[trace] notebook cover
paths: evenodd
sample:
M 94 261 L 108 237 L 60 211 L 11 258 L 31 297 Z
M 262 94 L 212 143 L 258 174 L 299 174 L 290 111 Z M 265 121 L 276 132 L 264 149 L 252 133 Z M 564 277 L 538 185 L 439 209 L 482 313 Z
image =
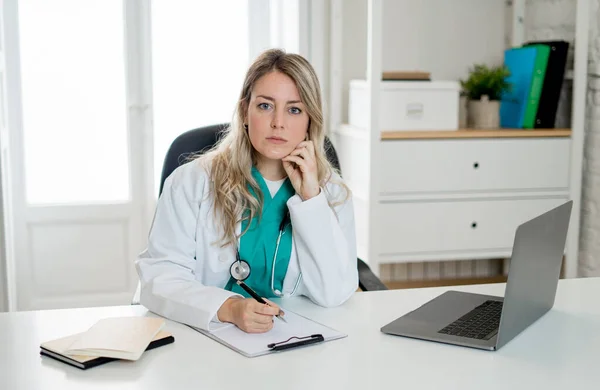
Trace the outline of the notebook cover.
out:
M 69 354 L 104 357 L 108 357 L 131 360 L 137 360 L 142 354 L 149 344 L 161 330 L 166 322 L 163 318 L 153 317 L 134 317 L 114 317 L 101 319 L 74 341 L 64 352 Z
M 556 116 L 565 73 L 567 58 L 568 56 L 569 42 L 560 40 L 558 41 L 535 41 L 526 43 L 524 46 L 537 45 L 548 45 L 550 52 L 540 99 L 534 125 L 535 128 L 555 128 Z
M 526 48 L 520 47 L 505 50 L 504 57 L 504 62 L 510 73 L 506 80 L 510 85 L 511 89 L 502 95 L 500 105 L 500 126 L 504 128 L 522 128 L 524 123 L 525 113 L 531 87 L 533 75 L 537 54 L 537 48 Z
M 113 361 L 121 359 L 105 357 L 98 357 L 75 355 L 66 355 L 41 346 L 40 349 L 40 355 L 49 357 L 51 358 L 84 370 L 104 364 Z M 162 330 L 148 346 L 145 351 L 146 351 L 170 344 L 174 342 L 174 337 L 169 333 Z M 59 341 L 69 338 L 73 338 L 79 335 L 73 335 L 55 341 Z
M 530 47 L 537 49 L 537 54 L 532 77 L 532 81 L 526 106 L 523 127 L 529 129 L 534 128 L 536 115 L 537 115 L 539 103 L 542 92 L 550 50 L 549 46 L 543 45 L 531 45 Z

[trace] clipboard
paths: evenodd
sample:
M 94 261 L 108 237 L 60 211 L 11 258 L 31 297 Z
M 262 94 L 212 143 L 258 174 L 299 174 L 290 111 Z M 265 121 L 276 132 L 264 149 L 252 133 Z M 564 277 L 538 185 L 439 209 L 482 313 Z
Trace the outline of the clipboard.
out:
M 285 318 L 287 323 L 274 318 L 274 327 L 266 333 L 254 334 L 247 333 L 232 324 L 210 331 L 194 327 L 191 328 L 199 332 L 246 357 L 251 358 L 317 344 L 347 337 L 347 335 L 324 325 L 285 309 Z

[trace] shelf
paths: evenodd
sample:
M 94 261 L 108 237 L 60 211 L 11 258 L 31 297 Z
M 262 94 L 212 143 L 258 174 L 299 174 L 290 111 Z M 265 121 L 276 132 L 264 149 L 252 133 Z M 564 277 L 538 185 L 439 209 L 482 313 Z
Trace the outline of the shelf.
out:
M 388 140 L 415 139 L 444 139 L 467 138 L 525 138 L 548 137 L 571 137 L 571 129 L 532 129 L 528 130 L 518 129 L 502 129 L 492 130 L 470 129 L 458 129 L 460 130 L 438 131 L 382 131 L 381 140 Z

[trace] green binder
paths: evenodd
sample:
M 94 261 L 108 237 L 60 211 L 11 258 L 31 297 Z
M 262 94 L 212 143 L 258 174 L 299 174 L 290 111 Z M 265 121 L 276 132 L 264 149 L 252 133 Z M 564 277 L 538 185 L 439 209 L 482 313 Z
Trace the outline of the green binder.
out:
M 550 46 L 540 44 L 538 45 L 527 46 L 536 48 L 537 52 L 532 78 L 531 86 L 528 99 L 526 106 L 523 125 L 523 128 L 530 129 L 535 128 L 535 120 L 543 87 L 546 70 L 550 53 Z

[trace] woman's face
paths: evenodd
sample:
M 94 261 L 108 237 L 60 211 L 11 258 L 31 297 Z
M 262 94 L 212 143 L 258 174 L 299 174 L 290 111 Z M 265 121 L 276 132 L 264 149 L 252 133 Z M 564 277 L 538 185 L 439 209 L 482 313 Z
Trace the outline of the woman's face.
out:
M 309 118 L 294 81 L 288 76 L 278 71 L 273 71 L 258 79 L 252 91 L 247 113 L 247 119 L 249 138 L 255 150 L 264 158 L 272 160 L 279 160 L 291 153 L 299 143 L 305 140 L 308 132 Z

